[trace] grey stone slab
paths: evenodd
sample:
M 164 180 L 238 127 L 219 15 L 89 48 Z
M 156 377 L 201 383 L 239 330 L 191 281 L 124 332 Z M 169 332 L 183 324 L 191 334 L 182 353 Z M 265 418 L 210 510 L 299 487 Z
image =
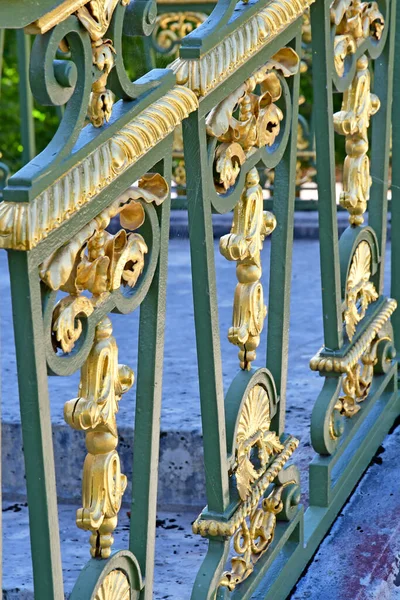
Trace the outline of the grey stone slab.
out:
M 400 600 L 400 505 L 399 501 L 400 477 L 398 462 L 400 439 L 400 426 L 392 434 L 387 436 L 379 454 L 375 458 L 352 496 L 340 514 L 317 552 L 306 573 L 299 582 L 290 600 Z
M 188 240 L 170 240 L 162 416 L 161 424 L 159 487 L 159 500 L 161 504 L 204 504 L 204 472 L 202 460 L 200 405 L 199 397 L 189 250 Z M 294 242 L 287 406 L 287 430 L 302 441 L 294 459 L 301 469 L 302 477 L 303 501 L 307 503 L 308 465 L 313 455 L 309 438 L 309 427 L 311 410 L 323 382 L 321 378 L 309 370 L 309 360 L 322 344 L 322 317 L 318 241 L 298 240 Z M 0 269 L 2 357 L 3 483 L 5 493 L 15 498 L 24 498 L 24 472 L 14 346 L 6 256 L 4 252 L 0 254 Z M 76 502 L 80 493 L 80 476 L 84 455 L 84 436 L 66 426 L 63 420 L 63 406 L 65 401 L 76 396 L 79 378 L 79 373 L 69 377 L 49 377 L 50 404 L 57 471 L 57 484 L 59 496 L 63 501 Z M 237 349 L 227 341 L 227 332 L 231 322 L 233 295 L 236 284 L 235 265 L 221 257 L 216 243 L 215 252 L 218 291 L 224 387 L 226 392 L 238 369 Z M 115 333 L 120 349 L 120 360 L 136 369 L 138 315 L 112 315 Z M 120 449 L 124 470 L 130 479 L 134 419 L 135 387 L 121 400 L 118 421 L 120 436 Z M 269 285 L 269 265 L 270 241 L 266 240 L 263 253 L 264 274 L 263 281 L 266 293 Z M 264 329 L 255 366 L 262 366 L 265 362 L 266 335 Z
M 197 515 L 193 512 L 160 512 L 157 516 L 154 600 L 185 600 L 189 598 L 195 577 L 206 551 L 206 540 L 198 536 L 194 536 L 191 530 L 191 523 Z M 4 503 L 3 511 L 3 600 L 33 600 L 33 578 L 30 549 L 28 508 L 24 504 L 12 503 Z M 59 520 L 65 597 L 68 598 L 81 570 L 89 559 L 89 534 L 77 528 L 75 524 L 75 506 L 59 505 Z M 129 521 L 127 510 L 121 510 L 118 527 L 115 532 L 114 550 L 124 549 L 128 547 Z

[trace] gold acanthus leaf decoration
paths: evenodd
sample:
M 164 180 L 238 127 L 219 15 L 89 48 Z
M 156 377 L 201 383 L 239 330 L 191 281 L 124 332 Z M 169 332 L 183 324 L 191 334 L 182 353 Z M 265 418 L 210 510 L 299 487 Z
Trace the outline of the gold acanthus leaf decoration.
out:
M 110 319 L 106 317 L 97 325 L 93 346 L 82 368 L 78 397 L 65 403 L 64 418 L 72 428 L 86 432 L 86 445 L 88 453 L 85 459 L 82 486 L 82 508 L 77 510 L 76 521 L 78 527 L 91 532 L 90 545 L 92 558 L 106 558 L 110 557 L 113 540 L 113 532 L 116 527 L 123 494 L 127 485 L 127 477 L 122 474 L 119 456 L 116 450 L 118 439 L 116 416 L 122 395 L 132 387 L 134 380 L 133 372 L 128 366 L 118 364 L 118 349 L 115 339 L 112 335 L 112 327 Z
M 334 127 L 336 132 L 346 137 L 346 151 L 347 155 L 345 159 L 343 177 L 343 191 L 340 196 L 340 204 L 349 211 L 349 222 L 354 226 L 361 225 L 364 221 L 363 215 L 367 208 L 372 181 L 370 175 L 370 165 L 367 153 L 369 148 L 368 131 L 371 116 L 375 114 L 380 108 L 380 102 L 378 97 L 370 91 L 370 73 L 368 67 L 368 58 L 364 55 L 357 61 L 356 74 L 349 89 L 343 94 L 342 110 L 334 114 Z
M 208 136 L 216 138 L 221 143 L 216 147 L 215 160 L 215 184 L 218 192 L 223 193 L 234 185 L 240 171 L 240 167 L 256 147 L 272 146 L 280 132 L 280 124 L 284 116 L 281 110 L 275 103 L 282 95 L 282 86 L 276 72 L 280 71 L 286 78 L 299 71 L 299 58 L 295 51 L 290 48 L 283 48 L 273 56 L 271 60 L 261 69 L 257 71 L 210 112 L 206 120 L 206 129 Z M 258 84 L 260 89 L 260 95 L 253 93 Z
M 256 385 L 252 389 L 246 399 L 241 412 L 236 435 L 236 464 L 232 471 L 236 478 L 238 492 L 243 501 L 251 494 L 251 485 L 263 475 L 272 456 L 282 451 L 284 447 L 275 432 L 269 430 L 271 422 L 270 407 L 270 401 L 266 390 L 260 385 Z M 258 466 L 253 463 L 254 448 L 258 454 Z
M 231 232 L 220 239 L 220 253 L 230 261 L 237 261 L 236 273 L 238 282 L 235 292 L 232 325 L 228 333 L 228 338 L 231 343 L 239 347 L 239 359 L 241 368 L 249 370 L 252 362 L 256 357 L 256 353 L 267 310 L 263 298 L 263 289 L 260 280 L 262 273 L 260 255 L 265 237 L 273 232 L 276 226 L 276 219 L 272 213 L 263 211 L 263 196 L 262 189 L 259 183 L 259 175 L 257 169 L 253 168 L 247 173 L 245 188 L 235 208 Z
M 82 331 L 82 325 L 77 321 L 77 317 L 88 317 L 104 299 L 106 295 L 123 286 L 134 287 L 144 268 L 144 263 L 148 248 L 142 236 L 137 233 L 127 232 L 123 228 L 113 235 L 105 230 L 114 216 L 119 215 L 121 226 L 131 230 L 136 229 L 143 224 L 145 216 L 143 206 L 138 200 L 160 204 L 167 197 L 169 190 L 165 180 L 160 174 L 146 174 L 137 185 L 133 185 L 99 215 L 89 223 L 65 245 L 58 249 L 40 265 L 39 272 L 42 281 L 52 290 L 60 290 L 69 294 L 56 305 L 53 315 L 53 339 L 55 347 L 60 347 L 66 353 L 71 352 Z M 91 292 L 92 298 L 87 298 L 81 295 L 85 291 Z
M 381 39 L 385 24 L 384 19 L 377 2 L 362 2 L 359 0 L 333 0 L 331 7 L 331 22 L 336 28 L 336 34 L 334 44 L 334 61 L 336 70 L 339 76 L 343 76 L 344 72 L 346 57 L 350 54 L 354 54 L 359 46 L 367 39 L 371 37 L 377 41 Z
M 346 285 L 346 307 L 344 313 L 344 318 L 347 336 L 351 342 L 355 333 L 357 324 L 364 318 L 366 311 L 370 303 L 378 299 L 378 294 L 373 283 L 370 281 L 371 273 L 371 250 L 370 246 L 366 241 L 362 241 L 357 247 L 354 253 L 348 275 Z

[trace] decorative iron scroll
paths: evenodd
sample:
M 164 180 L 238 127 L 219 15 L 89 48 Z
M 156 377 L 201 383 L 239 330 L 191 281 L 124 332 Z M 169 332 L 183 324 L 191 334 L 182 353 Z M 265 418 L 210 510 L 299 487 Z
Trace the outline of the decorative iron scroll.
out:
M 287 486 L 298 487 L 298 474 L 295 467 L 291 467 L 285 480 L 282 469 L 299 444 L 298 440 L 290 436 L 282 444 L 276 433 L 270 430 L 272 416 L 270 409 L 271 400 L 265 388 L 257 383 L 249 392 L 237 417 L 235 451 L 230 472 L 230 477 L 241 500 L 233 514 L 226 520 L 211 520 L 201 516 L 193 523 L 193 532 L 203 536 L 232 538 L 234 551 L 238 554 L 231 559 L 231 569 L 223 573 L 218 585 L 233 590 L 253 573 L 255 564 L 268 549 L 273 539 L 278 514 L 285 512 L 282 494 Z
M 201 12 L 197 12 L 184 10 L 180 12 L 168 12 L 159 15 L 156 20 L 156 25 L 152 35 L 152 39 L 155 50 L 162 55 L 171 56 L 175 56 L 178 52 L 180 43 L 185 36 L 194 30 L 206 20 L 207 15 Z

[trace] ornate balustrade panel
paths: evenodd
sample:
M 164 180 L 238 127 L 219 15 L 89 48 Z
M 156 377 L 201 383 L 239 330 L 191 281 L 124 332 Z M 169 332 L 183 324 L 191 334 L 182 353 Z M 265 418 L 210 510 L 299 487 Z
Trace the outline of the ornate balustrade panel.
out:
M 35 37 L 30 58 L 30 83 L 36 99 L 44 104 L 65 106 L 61 123 L 49 147 L 9 179 L 0 208 L 0 246 L 8 250 L 10 271 L 34 575 L 35 598 L 63 600 L 64 596 L 58 524 L 54 461 L 47 377 L 82 372 L 76 398 L 65 398 L 64 419 L 85 437 L 87 453 L 82 469 L 82 504 L 76 514 L 76 525 L 88 532 L 88 558 L 92 557 L 83 570 L 72 592 L 71 599 L 151 598 L 153 576 L 158 455 L 171 175 L 173 133 L 198 105 L 195 93 L 176 84 L 172 71 L 154 70 L 136 82 L 129 81 L 121 56 L 122 31 L 131 35 L 150 35 L 156 19 L 155 3 L 66 1 L 49 12 L 26 6 L 30 19 L 20 23 Z M 136 429 L 134 445 L 130 547 L 113 554 L 114 533 L 127 481 L 118 453 L 118 408 L 124 393 L 136 386 Z M 120 357 L 112 326 L 112 312 L 126 314 L 140 309 L 137 374 Z
M 285 598 L 328 530 L 399 412 L 396 353 L 390 319 L 398 302 L 383 295 L 393 71 L 395 2 L 318 1 L 314 3 L 273 1 L 252 3 L 219 2 L 210 17 L 182 42 L 179 58 L 171 65 L 180 83 L 198 94 L 199 108 L 183 123 L 197 344 L 208 505 L 193 525 L 194 532 L 209 538 L 209 548 L 195 583 L 191 598 Z M 302 17 L 310 3 L 313 58 L 315 128 L 317 143 L 321 263 L 325 345 L 311 361 L 311 368 L 319 372 L 325 381 L 312 413 L 311 432 L 316 456 L 310 466 L 310 505 L 303 516 L 297 468 L 285 465 L 299 443 L 285 431 L 285 411 L 291 258 L 295 188 L 299 58 Z M 227 333 L 230 342 L 238 348 L 238 373 L 224 398 L 212 227 L 212 212 L 223 213 L 233 210 L 232 232 L 220 239 L 220 253 L 236 264 L 237 283 L 233 304 L 232 326 Z M 340 205 L 349 212 L 349 226 L 339 240 L 337 221 L 334 132 L 345 137 L 346 154 Z M 271 237 L 271 253 L 266 362 L 260 364 L 260 338 L 267 310 L 261 281 L 263 241 Z M 271 213 L 263 212 L 263 195 L 256 167 L 274 171 L 275 189 Z M 333 111 L 333 88 L 343 95 L 341 111 Z M 397 286 L 397 262 L 393 262 L 394 294 Z
M 396 108 L 400 87 L 392 72 L 396 49 L 400 51 L 395 0 L 277 0 L 200 2 L 183 14 L 181 2 L 161 2 L 159 18 L 153 0 L 65 0 L 61 2 L 20 2 L 14 13 L 0 0 L 2 26 L 19 29 L 23 73 L 30 50 L 30 85 L 38 103 L 59 107 L 60 126 L 48 146 L 8 180 L 0 207 L 0 247 L 8 250 L 30 522 L 35 597 L 45 600 L 64 599 L 48 377 L 81 373 L 76 398 L 65 398 L 64 421 L 85 438 L 87 454 L 82 467 L 82 501 L 75 524 L 87 532 L 88 558 L 71 595 L 72 600 L 152 598 L 166 283 L 171 176 L 186 178 L 204 452 L 207 506 L 193 523 L 194 532 L 208 539 L 208 550 L 193 585 L 192 600 L 283 599 L 289 594 L 400 411 L 395 348 L 399 337 L 399 240 L 392 236 L 392 298 L 383 294 L 391 127 L 393 121 L 393 192 L 392 229 L 399 223 L 399 129 Z M 310 502 L 306 511 L 302 508 L 296 432 L 285 430 L 286 387 L 288 376 L 289 313 L 294 211 L 296 193 L 301 51 L 309 14 L 308 44 L 312 39 L 320 246 L 324 333 L 323 346 L 311 360 L 311 368 L 321 374 L 322 389 L 313 410 L 310 428 L 315 457 L 310 466 Z M 237 284 L 232 300 L 232 325 L 226 333 L 237 360 L 237 373 L 224 396 L 212 219 L 212 213 L 232 213 L 232 229 L 220 239 L 218 252 L 235 265 Z M 118 515 L 128 482 L 118 452 L 118 409 L 127 391 L 137 389 L 129 547 L 115 553 L 113 547 Z M 175 59 L 168 69 L 155 69 L 131 82 L 123 62 L 123 35 L 146 37 L 146 44 Z M 112 313 L 125 314 L 140 310 L 137 373 L 121 358 L 113 332 Z M 346 150 L 339 203 L 349 214 L 349 226 L 339 239 L 337 221 L 335 135 L 343 137 Z M 261 172 L 275 181 L 270 211 L 265 211 Z M 270 247 L 269 290 L 262 285 L 266 245 Z M 33 156 L 32 132 L 27 128 L 26 152 Z M 342 96 L 341 108 L 334 111 L 333 92 Z M 31 50 L 22 30 L 35 39 Z

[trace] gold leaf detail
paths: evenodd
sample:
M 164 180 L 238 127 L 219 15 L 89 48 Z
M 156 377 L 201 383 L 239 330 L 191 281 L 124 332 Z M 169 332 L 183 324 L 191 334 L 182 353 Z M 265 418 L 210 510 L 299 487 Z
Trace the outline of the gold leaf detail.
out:
M 272 213 L 263 211 L 263 196 L 257 169 L 253 167 L 246 176 L 246 186 L 238 203 L 235 208 L 231 232 L 220 239 L 220 253 L 229 260 L 238 262 L 236 271 L 238 282 L 235 292 L 232 325 L 228 333 L 228 338 L 231 343 L 239 347 L 240 368 L 250 370 L 252 361 L 256 359 L 256 349 L 259 344 L 267 309 L 264 303 L 263 290 L 260 280 L 262 273 L 260 255 L 265 237 L 271 234 L 276 226 L 276 220 Z
M 251 485 L 263 475 L 270 458 L 275 454 L 279 454 L 284 448 L 275 432 L 269 431 L 271 421 L 269 399 L 266 391 L 262 386 L 256 385 L 249 393 L 246 399 L 241 412 L 236 436 L 237 450 L 237 464 L 233 471 L 236 477 L 238 491 L 242 500 L 246 499 L 251 491 Z M 257 450 L 257 462 L 259 466 L 254 465 L 254 450 Z
M 370 166 L 367 154 L 369 148 L 368 131 L 371 116 L 379 110 L 380 104 L 379 98 L 370 92 L 370 73 L 368 67 L 368 59 L 364 54 L 357 62 L 357 69 L 356 74 L 350 87 L 343 95 L 342 110 L 334 114 L 334 127 L 336 132 L 346 137 L 346 155 L 343 174 L 343 191 L 340 196 L 340 203 L 350 213 L 349 220 L 352 225 L 361 225 L 364 221 L 363 215 L 366 210 L 372 181 L 370 175 Z
M 118 569 L 112 571 L 105 577 L 96 593 L 94 600 L 130 600 L 131 596 L 131 592 L 128 579 L 124 573 Z
M 0 202 L 0 247 L 26 251 L 33 248 L 73 215 L 85 204 L 94 198 L 122 173 L 166 137 L 193 111 L 198 107 L 198 100 L 191 90 L 176 86 L 160 99 L 144 110 L 117 133 L 91 153 L 80 163 L 64 174 L 55 182 L 30 202 Z
M 77 526 L 85 530 L 91 531 L 91 556 L 99 558 L 109 558 L 114 539 L 112 535 L 118 520 L 118 514 L 127 482 L 126 476 L 121 473 L 120 459 L 116 449 L 118 442 L 116 415 L 121 396 L 132 387 L 134 380 L 133 372 L 128 366 L 118 364 L 118 348 L 112 333 L 112 326 L 109 318 L 105 318 L 97 325 L 93 347 L 81 370 L 81 377 L 78 397 L 65 403 L 64 418 L 72 428 L 86 432 L 86 445 L 88 452 L 84 465 L 82 489 L 82 508 L 78 509 L 76 518 Z
M 344 319 L 349 340 L 351 341 L 356 331 L 356 325 L 364 318 L 367 308 L 371 302 L 377 300 L 378 294 L 372 282 L 370 282 L 371 272 L 371 250 L 368 242 L 362 241 L 357 247 L 352 259 L 346 284 L 346 308 L 344 314 Z
M 169 67 L 175 72 L 178 84 L 185 85 L 199 96 L 204 96 L 220 84 L 245 63 L 264 46 L 301 16 L 314 0 L 272 0 L 269 4 L 256 13 L 236 29 L 213 48 L 199 58 L 188 59 L 178 58 Z

